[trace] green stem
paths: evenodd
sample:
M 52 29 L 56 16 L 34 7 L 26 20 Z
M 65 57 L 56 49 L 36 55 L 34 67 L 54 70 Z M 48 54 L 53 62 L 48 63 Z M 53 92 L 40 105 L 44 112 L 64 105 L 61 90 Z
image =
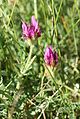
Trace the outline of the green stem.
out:
M 56 19 L 55 20 L 55 24 L 54 28 L 55 26 L 55 32 L 57 37 L 57 23 L 59 16 L 61 9 L 63 1 L 64 0 L 61 0 L 61 2 L 58 10 Z
M 8 119 L 13 119 L 13 114 L 14 112 L 19 99 L 20 99 L 21 94 L 23 93 L 22 89 L 21 89 L 17 91 L 15 95 L 11 106 L 8 110 Z
M 45 65 L 49 73 L 53 80 L 55 86 L 58 90 L 58 85 L 55 80 L 53 74 L 52 70 L 48 67 Z
M 36 19 L 38 18 L 37 11 L 37 0 L 34 0 L 34 12 Z
M 9 26 L 11 19 L 13 15 L 14 9 L 16 5 L 16 1 L 18 0 L 15 0 L 12 10 L 10 17 L 8 22 L 7 27 Z

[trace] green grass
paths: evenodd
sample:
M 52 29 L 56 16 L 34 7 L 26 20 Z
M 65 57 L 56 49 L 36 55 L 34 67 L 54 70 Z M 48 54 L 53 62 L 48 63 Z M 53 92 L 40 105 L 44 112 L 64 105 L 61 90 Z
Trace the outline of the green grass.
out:
M 0 0 L 0 119 L 79 119 L 80 117 L 80 60 L 80 0 L 23 0 L 12 0 L 15 1 L 11 3 L 11 0 Z M 29 48 L 28 42 L 30 41 L 25 41 L 22 37 L 21 21 L 23 20 L 29 23 L 32 15 L 34 15 L 38 21 L 41 29 L 41 37 L 34 41 L 32 45 Z M 52 45 L 53 49 L 55 49 L 58 53 L 59 58 L 58 65 L 52 69 L 49 67 L 45 67 L 44 56 L 44 52 L 47 45 Z M 45 73 L 45 68 L 47 71 L 47 76 Z

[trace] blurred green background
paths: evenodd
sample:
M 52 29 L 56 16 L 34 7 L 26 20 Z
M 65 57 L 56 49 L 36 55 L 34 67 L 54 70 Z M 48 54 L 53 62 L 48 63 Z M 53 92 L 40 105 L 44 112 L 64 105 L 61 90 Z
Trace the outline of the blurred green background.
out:
M 80 119 L 80 87 L 79 89 L 80 81 L 80 0 L 0 0 L 0 119 Z M 35 38 L 34 48 L 32 49 L 28 45 L 28 40 L 25 41 L 22 37 L 22 30 L 21 25 L 23 20 L 30 24 L 31 16 L 34 15 L 38 21 L 41 31 L 41 37 L 36 40 Z M 44 52 L 47 45 L 52 45 L 53 49 L 57 51 L 58 55 L 58 65 L 52 70 L 48 69 L 48 75 L 50 76 L 45 75 L 44 56 Z

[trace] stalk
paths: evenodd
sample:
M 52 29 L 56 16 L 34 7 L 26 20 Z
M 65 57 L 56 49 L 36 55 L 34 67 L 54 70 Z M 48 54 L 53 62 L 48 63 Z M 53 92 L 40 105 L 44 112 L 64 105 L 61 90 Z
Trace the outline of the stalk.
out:
M 34 10 L 35 18 L 37 19 L 38 18 L 37 11 L 37 0 L 34 0 Z

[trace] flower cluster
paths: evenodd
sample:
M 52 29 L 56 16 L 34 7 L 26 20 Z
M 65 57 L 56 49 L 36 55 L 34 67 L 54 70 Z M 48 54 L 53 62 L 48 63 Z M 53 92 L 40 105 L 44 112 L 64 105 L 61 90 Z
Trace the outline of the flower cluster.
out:
M 24 22 L 22 22 L 22 29 L 23 37 L 26 39 L 32 39 L 36 37 L 40 37 L 41 36 L 41 32 L 37 21 L 36 20 L 34 16 L 32 16 L 31 19 L 31 24 L 28 24 Z M 50 66 L 54 66 L 53 67 L 57 65 L 58 61 L 58 53 L 57 55 L 56 51 L 53 51 L 51 46 L 47 46 L 44 54 L 44 60 L 46 64 L 46 65 Z
M 22 29 L 23 37 L 26 39 L 31 39 L 35 37 L 40 37 L 41 36 L 41 32 L 37 21 L 36 21 L 34 16 L 32 16 L 31 19 L 31 24 L 28 24 L 24 22 L 22 22 Z
M 53 51 L 51 46 L 47 46 L 47 47 L 44 54 L 44 60 L 47 65 L 51 66 L 55 66 L 58 62 L 58 53 L 57 55 L 56 51 Z

